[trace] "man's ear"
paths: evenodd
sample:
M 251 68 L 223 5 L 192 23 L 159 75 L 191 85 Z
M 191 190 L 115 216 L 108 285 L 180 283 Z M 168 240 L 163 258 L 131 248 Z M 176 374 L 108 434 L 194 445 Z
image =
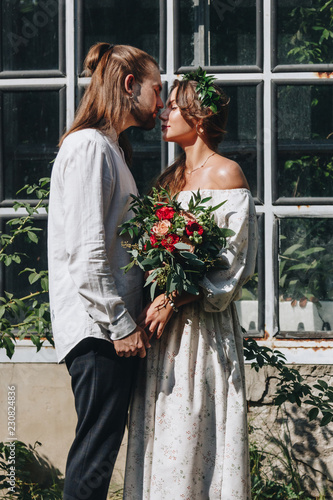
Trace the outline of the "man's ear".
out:
M 135 78 L 133 74 L 130 74 L 126 76 L 124 83 L 125 88 L 126 92 L 130 94 L 131 97 L 133 94 L 134 86 L 135 82 Z

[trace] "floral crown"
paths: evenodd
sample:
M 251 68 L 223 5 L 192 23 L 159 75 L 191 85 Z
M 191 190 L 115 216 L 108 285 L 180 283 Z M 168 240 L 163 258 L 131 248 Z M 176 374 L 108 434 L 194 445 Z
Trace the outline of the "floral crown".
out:
M 206 71 L 199 66 L 197 70 L 193 72 L 187 73 L 183 75 L 183 80 L 192 80 L 198 82 L 196 89 L 200 100 L 203 107 L 209 107 L 215 114 L 217 111 L 217 105 L 220 100 L 221 102 L 221 96 L 217 93 L 215 88 L 212 86 L 212 82 L 217 79 L 212 76 L 206 76 Z

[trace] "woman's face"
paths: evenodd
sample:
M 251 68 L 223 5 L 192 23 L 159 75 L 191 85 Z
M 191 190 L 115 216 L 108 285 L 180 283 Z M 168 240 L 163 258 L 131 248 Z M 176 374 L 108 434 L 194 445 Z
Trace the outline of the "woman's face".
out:
M 183 148 L 187 145 L 193 144 L 197 136 L 196 125 L 194 121 L 192 125 L 184 119 L 178 106 L 175 100 L 177 89 L 174 89 L 171 93 L 166 105 L 165 110 L 161 113 L 159 117 L 162 122 L 162 136 L 164 141 L 169 142 L 174 142 L 178 144 Z

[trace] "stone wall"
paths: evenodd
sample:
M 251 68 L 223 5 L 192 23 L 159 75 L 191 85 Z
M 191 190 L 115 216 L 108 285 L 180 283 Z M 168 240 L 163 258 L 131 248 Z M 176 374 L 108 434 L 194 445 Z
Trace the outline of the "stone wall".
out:
M 288 404 L 280 409 L 272 405 L 277 379 L 272 369 L 264 368 L 258 374 L 247 365 L 246 370 L 247 391 L 251 440 L 260 449 L 269 454 L 271 465 L 266 461 L 265 467 L 269 473 L 273 469 L 276 474 L 285 475 L 280 458 L 286 455 L 292 456 L 300 475 L 307 477 L 307 483 L 313 492 L 326 490 L 326 498 L 333 498 L 333 424 L 321 428 L 317 421 L 309 422 L 306 416 L 306 407 L 302 408 Z M 16 389 L 16 437 L 23 442 L 33 444 L 37 441 L 43 444 L 39 450 L 51 463 L 63 473 L 67 454 L 74 435 L 76 420 L 73 398 L 70 386 L 70 380 L 65 365 L 35 363 L 2 363 L 1 367 L 0 402 L 0 442 L 8 439 L 7 420 L 7 387 L 15 385 Z M 293 365 L 302 375 L 307 383 L 311 384 L 322 378 L 332 385 L 333 366 L 323 366 Z M 124 440 L 113 480 L 115 488 L 122 483 L 126 446 L 126 440 Z
M 250 442 L 259 449 L 267 453 L 264 466 L 271 477 L 272 473 L 277 477 L 291 477 L 287 470 L 291 468 L 304 480 L 306 487 L 315 497 L 324 492 L 326 499 L 333 499 L 333 423 L 320 428 L 319 420 L 309 421 L 306 414 L 312 406 L 306 405 L 299 407 L 295 404 L 286 403 L 281 408 L 272 404 L 277 382 L 276 374 L 273 369 L 266 367 L 257 372 L 246 365 L 247 396 L 248 402 L 248 416 L 250 432 Z M 312 386 L 320 379 L 332 386 L 333 378 L 333 366 L 329 365 L 312 366 L 306 365 L 293 365 L 292 368 L 297 369 L 304 378 L 304 382 Z

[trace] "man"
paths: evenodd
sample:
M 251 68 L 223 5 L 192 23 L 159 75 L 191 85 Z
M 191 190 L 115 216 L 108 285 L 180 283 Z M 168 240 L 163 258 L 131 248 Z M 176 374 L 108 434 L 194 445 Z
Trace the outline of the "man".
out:
M 142 275 L 136 266 L 125 275 L 120 268 L 129 263 L 129 255 L 126 251 L 126 242 L 119 235 L 119 225 L 132 216 L 129 211 L 130 193 L 137 193 L 134 180 L 125 162 L 125 155 L 118 142 L 119 135 L 131 125 L 152 129 L 158 112 L 163 106 L 160 96 L 162 87 L 158 65 L 153 58 L 141 50 L 128 46 L 99 43 L 91 48 L 85 60 L 86 73 L 91 75 L 91 82 L 84 95 L 72 126 L 60 141 L 60 149 L 53 168 L 50 193 L 48 247 L 50 282 L 50 298 L 53 333 L 59 362 L 65 360 L 71 378 L 78 420 L 75 438 L 68 455 L 63 500 L 106 500 L 109 483 L 124 432 L 132 383 L 138 356 L 142 358 L 150 347 L 146 332 L 134 322 L 141 309 Z

